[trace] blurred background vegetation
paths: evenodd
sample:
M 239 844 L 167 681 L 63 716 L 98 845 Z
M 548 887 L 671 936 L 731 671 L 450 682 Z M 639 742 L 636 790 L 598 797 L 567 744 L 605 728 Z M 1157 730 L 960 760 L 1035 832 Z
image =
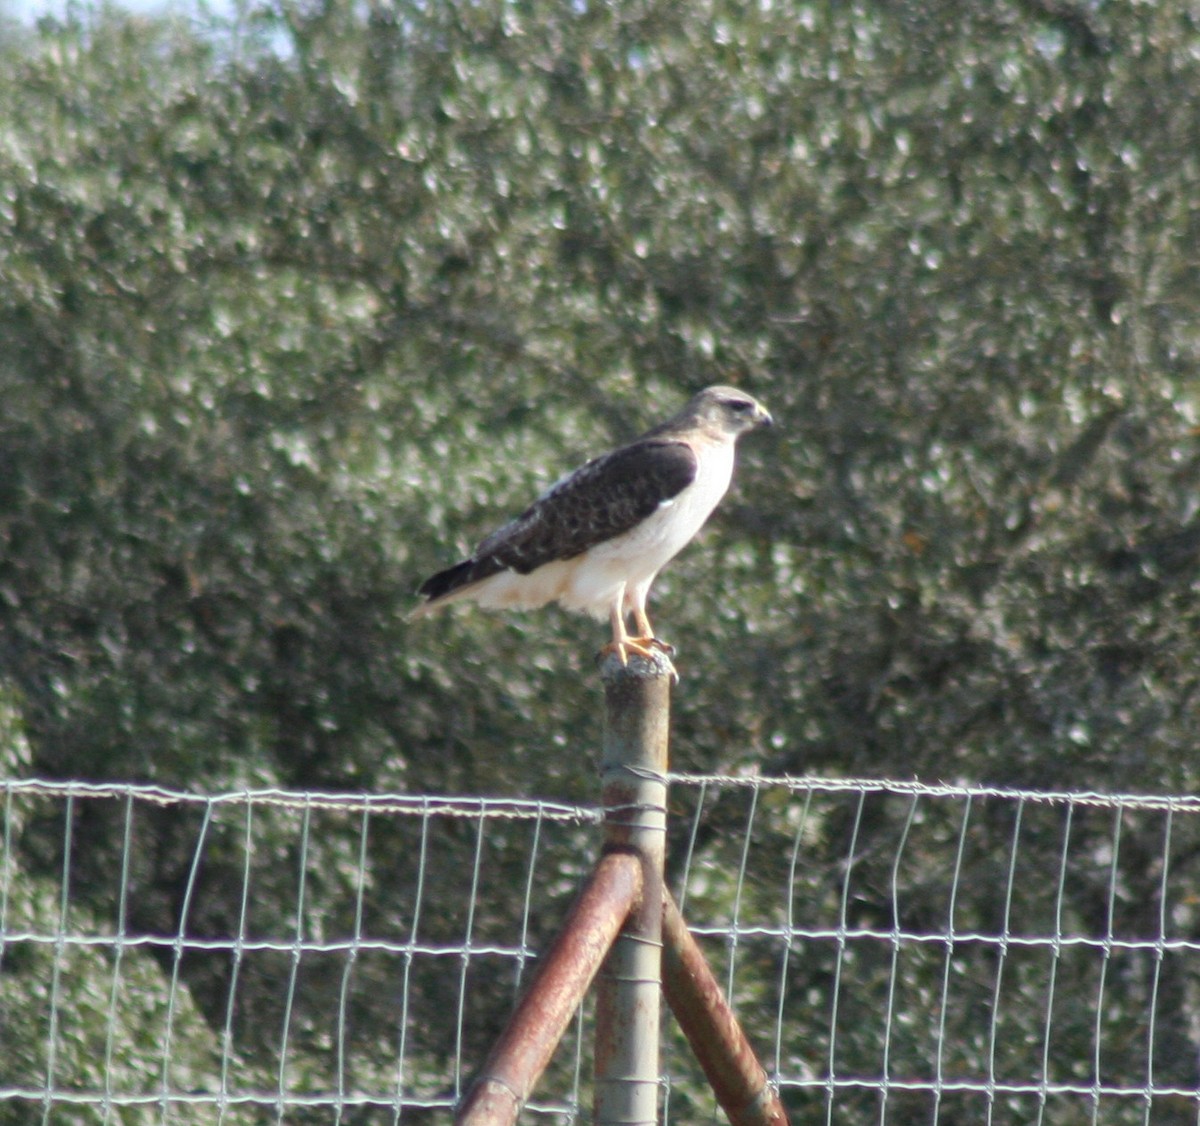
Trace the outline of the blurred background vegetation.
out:
M 278 0 L 208 24 L 104 8 L 0 29 L 0 666 L 7 775 L 155 782 L 200 791 L 250 786 L 592 798 L 600 702 L 592 660 L 604 631 L 556 610 L 500 618 L 464 612 L 408 626 L 413 589 L 567 469 L 658 420 L 706 383 L 736 382 L 763 399 L 780 425 L 744 444 L 734 490 L 701 539 L 655 584 L 654 622 L 679 649 L 673 752 L 676 769 L 965 780 L 1026 787 L 1193 793 L 1200 662 L 1200 14 L 1189 0 L 1096 4 L 1058 0 L 743 3 Z M 194 823 L 168 818 L 138 841 L 140 928 L 174 934 Z M 30 912 L 51 911 L 62 833 L 32 816 L 18 820 L 9 858 Z M 74 845 L 99 872 L 122 847 L 119 817 L 81 824 Z M 212 880 L 193 925 L 228 923 L 220 880 Z M 1181 1081 L 1195 1082 L 1196 1047 L 1182 1031 Z M 885 808 L 868 828 L 895 840 Z

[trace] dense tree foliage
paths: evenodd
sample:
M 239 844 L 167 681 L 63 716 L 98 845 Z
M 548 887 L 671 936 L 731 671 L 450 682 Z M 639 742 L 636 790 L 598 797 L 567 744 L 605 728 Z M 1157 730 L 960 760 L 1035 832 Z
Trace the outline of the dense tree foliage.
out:
M 1190 3 L 763 3 L 281 3 L 219 28 L 100 12 L 0 34 L 0 680 L 23 740 L 2 752 L 16 773 L 161 782 L 199 789 L 254 785 L 590 797 L 599 705 L 591 662 L 604 630 L 556 611 L 405 624 L 413 587 L 584 457 L 637 432 L 709 382 L 740 382 L 769 404 L 781 426 L 744 444 L 736 488 L 705 536 L 656 584 L 654 621 L 680 651 L 674 749 L 676 767 L 948 778 L 1044 788 L 1195 790 L 1200 448 L 1200 107 L 1200 22 Z M 195 825 L 164 818 L 146 849 L 142 926 L 172 933 L 173 887 Z M 120 842 L 119 825 L 100 817 L 87 827 L 90 862 L 101 869 Z M 34 912 L 56 860 L 33 846 L 20 863 Z M 217 928 L 229 917 L 215 878 L 199 915 Z M 21 833 L 44 845 L 58 830 L 31 819 Z M 897 833 L 885 805 L 872 831 Z

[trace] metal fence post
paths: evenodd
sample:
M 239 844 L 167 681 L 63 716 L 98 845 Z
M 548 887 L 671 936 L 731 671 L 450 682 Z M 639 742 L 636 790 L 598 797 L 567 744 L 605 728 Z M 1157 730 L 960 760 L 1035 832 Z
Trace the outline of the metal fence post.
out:
M 606 851 L 633 851 L 643 865 L 643 889 L 597 979 L 594 1073 L 595 1083 L 594 1123 L 598 1126 L 655 1126 L 658 1120 L 663 888 L 666 818 L 666 783 L 670 686 L 674 671 L 665 656 L 648 660 L 635 657 L 625 667 L 611 656 L 602 667 L 606 709 L 604 743 L 601 763 Z

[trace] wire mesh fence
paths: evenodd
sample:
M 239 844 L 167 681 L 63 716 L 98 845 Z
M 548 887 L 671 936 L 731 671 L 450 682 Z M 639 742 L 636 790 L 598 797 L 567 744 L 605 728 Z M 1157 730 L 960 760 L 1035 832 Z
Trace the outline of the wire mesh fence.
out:
M 597 808 L 514 800 L 262 792 L 192 795 L 145 787 L 21 781 L 3 784 L 0 919 L 0 1123 L 366 1123 L 447 1121 L 589 868 L 600 836 Z M 1200 802 L 1191 798 L 1039 793 L 873 781 L 674 776 L 668 878 L 796 1123 L 1184 1123 L 1200 1117 Z M 584 1008 L 521 1120 L 581 1123 L 590 1100 L 590 1015 Z M 664 1026 L 663 1116 L 666 1123 L 712 1121 L 715 1106 L 671 1021 Z

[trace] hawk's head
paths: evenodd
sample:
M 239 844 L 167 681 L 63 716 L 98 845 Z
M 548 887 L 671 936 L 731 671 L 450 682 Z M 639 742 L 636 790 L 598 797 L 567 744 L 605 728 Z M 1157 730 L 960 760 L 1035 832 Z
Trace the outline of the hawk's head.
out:
M 730 386 L 712 386 L 698 393 L 686 406 L 683 413 L 691 417 L 697 425 L 724 437 L 735 439 L 744 433 L 760 426 L 770 426 L 774 421 L 765 407 L 746 392 Z

